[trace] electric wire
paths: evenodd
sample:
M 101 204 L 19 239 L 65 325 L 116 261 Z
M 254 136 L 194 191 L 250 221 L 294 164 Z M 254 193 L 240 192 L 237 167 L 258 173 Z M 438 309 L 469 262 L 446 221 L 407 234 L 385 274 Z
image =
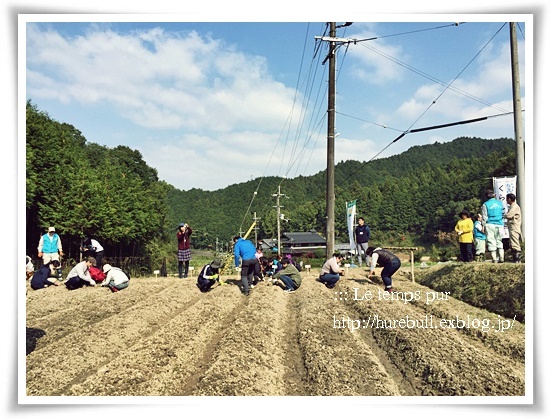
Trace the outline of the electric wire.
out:
M 399 131 L 400 135 L 387 145 L 367 162 L 372 161 L 393 144 L 408 134 L 459 125 L 472 123 L 510 114 L 494 105 L 452 86 L 457 79 L 479 55 L 502 29 L 504 24 L 497 32 L 457 75 L 452 82 L 447 84 L 388 55 L 381 52 L 371 46 L 362 45 L 376 53 L 444 87 L 444 89 L 419 117 L 411 124 L 407 130 L 401 130 L 361 119 L 341 112 L 336 112 L 341 115 L 392 130 Z M 313 108 L 318 112 L 312 112 L 309 122 L 309 127 L 300 151 L 298 152 L 298 142 L 304 129 L 307 111 L 310 104 L 315 80 L 311 73 L 317 74 L 313 65 L 315 59 L 320 60 L 320 51 L 325 43 L 316 39 L 310 67 L 306 84 L 304 99 L 296 126 L 294 143 L 290 153 L 289 163 L 286 172 L 281 178 L 277 186 L 278 189 L 288 177 L 292 168 L 296 167 L 295 176 L 298 172 L 300 162 L 304 160 L 307 148 L 316 132 L 317 138 L 311 151 L 305 167 L 308 167 L 320 134 L 321 123 L 326 119 L 326 111 L 321 115 L 321 108 L 318 103 L 323 85 L 319 84 Z M 491 107 L 503 111 L 503 113 L 489 116 L 413 129 L 413 127 L 447 90 L 451 90 Z M 464 22 L 440 26 L 358 40 L 354 40 L 354 44 L 369 40 L 385 38 L 454 26 L 458 26 Z M 285 124 L 286 137 L 285 148 L 289 138 L 292 122 L 292 118 L 297 100 L 298 87 L 297 87 L 291 111 Z M 259 180 L 258 184 L 245 214 L 239 230 L 241 231 L 267 171 L 267 165 L 263 175 Z M 346 46 L 342 61 L 342 65 L 338 70 L 337 78 L 339 78 L 349 48 L 350 42 L 335 45 L 334 54 L 339 53 L 342 45 Z M 300 81 L 305 54 L 305 43 L 304 45 L 297 84 L 298 85 Z M 269 158 L 268 165 L 271 161 L 281 139 L 281 134 Z M 267 209 L 269 202 L 266 203 L 260 214 L 261 216 Z M 326 35 L 328 26 L 327 22 L 324 33 Z M 325 87 L 325 98 L 329 87 Z M 358 171 L 348 175 L 349 179 Z M 278 171 L 281 172 L 282 165 Z M 315 68 L 319 68 L 318 64 Z

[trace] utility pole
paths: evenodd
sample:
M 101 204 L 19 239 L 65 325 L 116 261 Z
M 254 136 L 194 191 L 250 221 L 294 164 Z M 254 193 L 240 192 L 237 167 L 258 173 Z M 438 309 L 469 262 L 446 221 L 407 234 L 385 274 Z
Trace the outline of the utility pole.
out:
M 335 157 L 334 145 L 335 135 L 335 108 L 336 86 L 336 53 L 337 43 L 356 43 L 355 39 L 336 38 L 336 29 L 349 26 L 353 23 L 351 21 L 338 26 L 334 22 L 330 22 L 330 33 L 328 37 L 318 36 L 314 38 L 329 42 L 329 52 L 323 63 L 329 61 L 328 107 L 327 114 L 327 167 L 326 190 L 326 255 L 327 259 L 331 257 L 334 252 L 335 230 L 335 189 L 334 187 L 335 179 L 334 175 L 335 171 L 334 165 Z
M 525 214 L 526 202 L 524 198 L 525 186 L 525 174 L 524 144 L 523 135 L 522 110 L 521 102 L 520 79 L 517 44 L 516 27 L 516 23 L 510 21 L 510 37 L 511 53 L 512 71 L 513 93 L 514 128 L 515 132 L 516 150 L 516 164 L 517 186 L 516 194 L 518 203 Z M 521 229 L 522 233 L 522 237 L 524 237 L 523 216 Z
M 262 218 L 258 218 L 256 215 L 256 212 L 254 212 L 254 218 L 253 218 L 255 223 L 254 227 L 255 237 L 255 243 L 257 246 L 258 240 L 258 221 Z
M 273 194 L 271 195 L 277 198 L 277 206 L 276 204 L 277 212 L 277 250 L 279 259 L 280 259 L 281 253 L 281 237 L 280 224 L 281 216 L 280 207 L 281 209 L 280 201 L 280 197 L 283 196 L 280 191 L 280 184 L 278 187 L 278 192 L 277 194 Z
M 334 148 L 335 122 L 335 109 L 336 61 L 336 44 L 334 40 L 331 40 L 329 45 L 329 73 L 328 96 L 328 113 L 327 136 L 327 168 L 326 191 L 326 210 L 327 214 L 326 237 L 326 258 L 329 259 L 334 252 L 334 237 L 335 236 L 334 227 L 335 197 L 334 186 L 334 174 L 335 170 L 334 166 L 335 154 Z M 336 22 L 330 22 L 330 37 L 334 39 L 336 36 Z

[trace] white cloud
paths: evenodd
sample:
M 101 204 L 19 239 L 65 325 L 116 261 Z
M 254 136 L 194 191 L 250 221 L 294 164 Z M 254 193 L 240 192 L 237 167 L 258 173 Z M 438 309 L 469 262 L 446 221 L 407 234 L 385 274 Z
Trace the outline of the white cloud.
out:
M 264 58 L 247 55 L 226 47 L 223 42 L 200 36 L 196 33 L 168 33 L 158 29 L 128 34 L 120 34 L 110 31 L 89 30 L 85 36 L 66 38 L 52 31 L 42 31 L 30 24 L 27 49 L 28 69 L 28 95 L 36 99 L 51 98 L 57 91 L 57 99 L 65 103 L 72 101 L 83 103 L 107 102 L 114 104 L 120 115 L 143 127 L 166 129 L 205 129 L 212 131 L 228 131 L 239 127 L 277 129 L 282 126 L 292 106 L 295 91 L 271 79 Z M 44 86 L 56 86 L 45 90 Z
M 248 54 L 223 40 L 194 32 L 170 32 L 160 28 L 117 33 L 105 25 L 91 25 L 81 36 L 67 37 L 30 23 L 27 35 L 27 98 L 47 100 L 51 103 L 78 104 L 80 109 L 112 114 L 116 125 L 103 129 L 101 143 L 114 146 L 122 142 L 141 151 L 147 163 L 158 170 L 160 178 L 180 189 L 216 189 L 262 176 L 311 175 L 326 168 L 326 121 L 310 123 L 308 116 L 302 115 L 302 102 L 315 101 L 308 110 L 317 119 L 326 114 L 326 98 L 321 99 L 326 88 L 326 73 L 317 77 L 319 87 L 312 88 L 312 94 L 297 92 L 274 78 L 272 72 L 279 74 L 281 70 L 270 67 L 269 51 L 263 56 Z M 418 56 L 400 45 L 398 41 L 380 40 L 372 44 L 376 50 L 360 45 L 351 47 L 338 80 L 337 109 L 362 119 L 359 123 L 338 115 L 337 127 L 343 134 L 336 139 L 335 161 L 357 160 L 368 161 L 400 134 L 400 130 L 436 125 L 498 113 L 494 108 L 467 95 L 492 99 L 499 108 L 510 109 L 510 87 L 509 46 L 504 43 L 480 56 L 481 67 L 469 69 L 446 90 L 441 84 L 413 75 L 389 58 L 397 57 L 400 61 L 413 63 Z M 474 135 L 489 138 L 500 137 L 512 123 L 495 117 L 479 125 L 411 135 L 389 148 L 382 157 L 403 151 L 413 145 L 453 139 L 460 135 Z M 372 36 L 377 30 L 374 24 L 354 24 L 357 38 Z M 96 137 L 91 122 L 85 136 L 90 139 Z M 372 124 L 388 125 L 387 130 Z M 319 74 L 324 70 L 315 63 Z M 468 94 L 458 94 L 456 88 Z

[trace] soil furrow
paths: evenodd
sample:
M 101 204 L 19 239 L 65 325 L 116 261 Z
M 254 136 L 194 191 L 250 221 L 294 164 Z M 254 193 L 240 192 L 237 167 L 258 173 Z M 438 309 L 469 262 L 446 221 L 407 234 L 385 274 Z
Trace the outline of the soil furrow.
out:
M 27 329 L 26 384 L 28 396 L 243 396 L 276 396 L 287 395 L 310 396 L 450 396 L 520 396 L 525 394 L 525 325 L 452 298 L 426 302 L 427 294 L 435 291 L 413 282 L 400 270 L 395 276 L 395 290 L 401 293 L 401 300 L 382 300 L 377 292 L 383 288 L 378 277 L 373 283 L 365 278 L 364 270 L 352 268 L 333 290 L 314 280 L 319 272 L 303 273 L 302 286 L 294 293 L 288 294 L 263 282 L 257 285 L 248 297 L 241 295 L 236 275 L 226 275 L 227 286 L 217 286 L 204 295 L 195 287 L 195 278 L 134 278 L 129 288 L 114 294 L 100 287 L 71 291 L 58 287 L 29 292 L 26 299 Z M 484 331 L 479 327 L 456 327 L 458 319 L 490 320 L 493 327 Z M 437 327 L 443 319 L 455 321 L 455 327 Z M 405 304 L 402 298 L 405 294 L 422 296 Z M 369 292 L 373 298 L 361 298 Z M 407 319 L 415 322 L 407 327 Z M 510 327 L 497 331 L 503 325 Z
M 160 326 L 181 312 L 187 310 L 197 298 L 197 294 L 184 292 L 181 283 L 180 288 L 175 291 L 159 293 L 137 305 L 132 306 L 115 316 L 111 315 L 105 319 L 92 324 L 85 323 L 81 324 L 76 318 L 69 322 L 64 336 L 50 342 L 27 356 L 27 383 L 38 384 L 54 394 L 60 394 L 75 381 L 79 381 L 95 368 L 98 363 L 103 363 L 105 359 L 116 356 L 119 352 L 152 334 L 156 332 Z M 35 389 L 29 384 L 27 390 L 28 394 L 35 394 Z M 81 313 L 81 318 L 86 318 L 86 310 Z M 169 281 L 167 287 L 172 287 Z M 113 297 L 119 293 L 109 295 Z M 120 297 L 124 297 L 121 291 Z M 107 305 L 104 301 L 102 306 Z M 78 290 L 85 292 L 89 290 Z
M 488 394 L 499 395 L 522 395 L 524 391 L 524 373 L 523 364 L 493 351 L 473 343 L 470 337 L 453 329 L 431 328 L 427 322 L 423 328 L 412 324 L 409 328 L 404 320 L 401 327 L 395 322 L 400 319 L 424 319 L 431 320 L 424 307 L 417 305 L 406 304 L 402 301 L 385 301 L 374 298 L 370 300 L 362 300 L 348 299 L 347 303 L 352 304 L 366 321 L 361 327 L 370 329 L 380 346 L 385 349 L 395 365 L 407 376 L 412 373 L 423 382 L 422 394 L 453 395 L 484 395 Z M 379 286 L 366 284 L 358 287 L 362 295 L 369 290 L 376 296 Z M 340 284 L 349 297 L 354 291 L 349 282 Z M 436 328 L 440 319 L 433 319 Z

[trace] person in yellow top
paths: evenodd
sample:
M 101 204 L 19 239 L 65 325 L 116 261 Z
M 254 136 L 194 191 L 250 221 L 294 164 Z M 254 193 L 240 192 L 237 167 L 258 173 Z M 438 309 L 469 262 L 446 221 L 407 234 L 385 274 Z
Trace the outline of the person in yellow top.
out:
M 462 261 L 467 262 L 473 262 L 473 246 L 474 238 L 473 231 L 474 227 L 472 219 L 467 211 L 463 210 L 460 214 L 460 218 L 455 227 L 455 231 L 458 233 L 460 250 Z

